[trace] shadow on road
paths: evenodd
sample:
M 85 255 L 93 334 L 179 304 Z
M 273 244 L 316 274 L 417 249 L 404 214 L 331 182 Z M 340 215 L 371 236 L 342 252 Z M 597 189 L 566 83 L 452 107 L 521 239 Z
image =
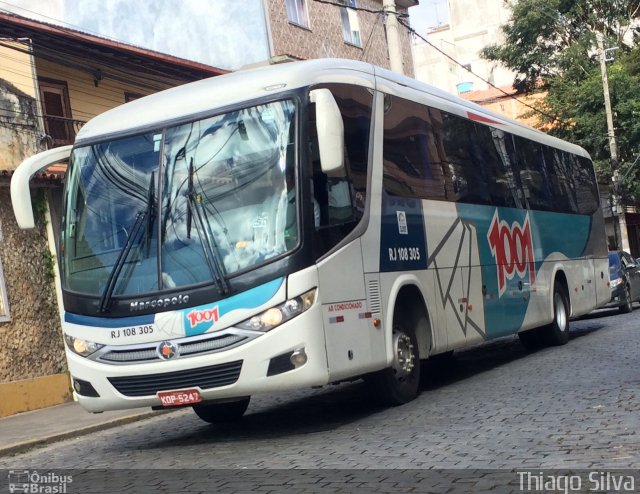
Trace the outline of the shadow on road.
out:
M 253 405 L 241 421 L 222 425 L 208 425 L 193 416 L 185 415 L 183 420 L 194 421 L 194 427 L 181 428 L 181 433 L 145 445 L 149 449 L 187 445 L 210 444 L 222 442 L 239 442 L 249 439 L 266 439 L 331 431 L 346 425 L 389 410 L 375 399 L 368 384 L 360 380 L 350 383 L 345 383 L 316 390 L 306 390 L 269 397 L 268 405 L 259 397 L 254 400 Z M 517 336 L 508 336 L 450 355 L 432 358 L 422 364 L 421 391 L 426 393 L 529 356 L 533 353 L 524 349 Z M 606 326 L 596 320 L 612 315 L 608 310 L 602 315 L 598 314 L 590 315 L 572 324 L 571 339 L 584 337 Z M 537 351 L 554 351 L 543 348 Z

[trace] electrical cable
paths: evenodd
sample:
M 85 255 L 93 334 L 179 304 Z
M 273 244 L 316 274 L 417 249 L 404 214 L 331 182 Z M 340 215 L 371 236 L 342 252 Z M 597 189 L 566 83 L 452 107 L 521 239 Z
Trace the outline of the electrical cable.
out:
M 408 25 L 402 20 L 398 18 L 398 22 L 408 30 L 410 34 L 418 37 L 434 49 L 457 65 L 463 68 L 471 74 L 495 89 L 504 95 L 514 100 L 537 113 L 566 126 L 566 122 L 558 117 L 545 112 L 508 93 L 484 78 L 474 72 L 469 68 L 442 50 L 415 31 L 412 27 Z
M 381 18 L 381 17 L 380 13 L 376 18 L 376 19 L 369 34 L 367 41 L 359 58 L 362 61 L 367 52 L 371 42 L 373 38 L 373 35 L 374 31 L 378 24 Z

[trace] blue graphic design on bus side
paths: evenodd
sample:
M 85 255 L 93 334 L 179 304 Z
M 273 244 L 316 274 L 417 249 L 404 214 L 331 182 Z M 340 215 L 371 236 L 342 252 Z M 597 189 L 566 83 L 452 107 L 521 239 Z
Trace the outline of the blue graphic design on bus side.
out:
M 381 228 L 380 271 L 384 272 L 426 269 L 428 256 L 426 249 L 426 242 L 422 204 L 422 200 L 391 196 L 383 192 Z
M 279 278 L 275 280 L 222 300 L 212 303 L 182 310 L 186 336 L 192 336 L 204 333 L 212 328 L 223 315 L 238 309 L 253 309 L 265 304 L 274 297 L 284 282 L 284 278 Z
M 591 218 L 586 216 L 462 204 L 457 204 L 457 210 L 461 218 L 475 224 L 482 272 L 482 281 L 485 293 L 484 300 L 485 325 L 488 339 L 513 333 L 522 326 L 531 296 L 531 286 L 535 281 L 544 260 L 552 253 L 560 253 L 569 258 L 579 257 L 584 254 L 590 232 Z

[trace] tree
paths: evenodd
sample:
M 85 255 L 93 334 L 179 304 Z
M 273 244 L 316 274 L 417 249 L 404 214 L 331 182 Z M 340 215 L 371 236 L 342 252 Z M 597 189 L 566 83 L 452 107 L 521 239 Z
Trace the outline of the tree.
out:
M 600 180 L 608 182 L 610 178 L 609 150 L 602 84 L 597 48 L 596 33 L 602 33 L 605 38 L 605 46 L 617 46 L 616 60 L 608 65 L 609 84 L 619 152 L 620 174 L 625 177 L 622 193 L 627 202 L 640 200 L 640 97 L 640 47 L 637 43 L 639 32 L 629 27 L 640 15 L 640 0 L 514 0 L 511 21 L 502 27 L 505 40 L 504 44 L 487 46 L 481 53 L 484 58 L 499 62 L 515 72 L 514 88 L 519 92 L 545 91 L 538 126 L 552 134 L 580 145 L 589 151 L 596 165 Z

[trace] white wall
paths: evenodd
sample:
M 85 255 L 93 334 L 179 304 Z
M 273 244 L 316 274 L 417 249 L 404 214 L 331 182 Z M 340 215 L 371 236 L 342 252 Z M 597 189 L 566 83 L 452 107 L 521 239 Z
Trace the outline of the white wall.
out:
M 481 59 L 479 53 L 486 46 L 502 41 L 500 26 L 508 22 L 511 14 L 504 0 L 449 0 L 448 6 L 449 29 L 440 29 L 426 35 L 427 39 L 462 64 L 469 64 L 473 72 L 499 87 L 509 86 L 513 83 L 514 73 L 495 63 Z M 440 54 L 426 43 L 420 42 L 414 46 L 414 58 L 416 78 L 429 83 L 453 93 L 457 92 L 456 85 L 460 83 L 471 82 L 473 90 L 486 90 L 490 86 Z

